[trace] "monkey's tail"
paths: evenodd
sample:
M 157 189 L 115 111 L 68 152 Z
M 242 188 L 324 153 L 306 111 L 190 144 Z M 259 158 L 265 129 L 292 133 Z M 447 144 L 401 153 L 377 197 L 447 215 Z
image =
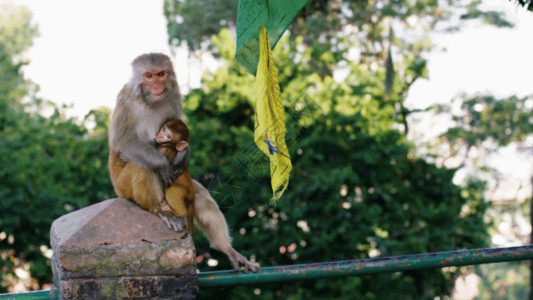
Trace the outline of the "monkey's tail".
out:
M 195 249 L 199 249 L 197 247 L 195 236 L 194 219 L 195 208 L 194 207 L 194 199 L 187 209 L 187 214 L 186 219 L 187 225 L 187 229 L 189 232 L 193 241 L 193 242 Z

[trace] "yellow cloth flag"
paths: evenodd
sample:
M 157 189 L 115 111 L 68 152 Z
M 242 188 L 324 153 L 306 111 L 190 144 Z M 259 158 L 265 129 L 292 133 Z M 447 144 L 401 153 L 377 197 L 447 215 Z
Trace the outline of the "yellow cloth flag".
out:
M 278 201 L 288 186 L 289 177 L 292 167 L 288 150 L 285 141 L 285 121 L 284 108 L 282 103 L 276 68 L 273 60 L 269 42 L 265 27 L 261 25 L 259 36 L 260 54 L 256 76 L 257 85 L 255 129 L 254 134 L 254 140 L 258 147 L 269 157 L 270 161 L 271 183 L 273 191 L 273 202 Z

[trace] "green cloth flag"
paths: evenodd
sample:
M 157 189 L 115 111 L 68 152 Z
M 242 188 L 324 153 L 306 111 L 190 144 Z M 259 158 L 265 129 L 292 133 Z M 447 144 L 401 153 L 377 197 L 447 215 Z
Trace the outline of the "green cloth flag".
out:
M 241 65 L 249 72 L 255 76 L 256 70 L 259 59 L 259 38 L 258 33 L 261 26 L 265 26 L 269 39 L 271 49 L 275 46 L 279 39 L 301 9 L 307 4 L 308 0 L 240 0 L 238 4 L 237 25 L 237 43 L 235 59 Z

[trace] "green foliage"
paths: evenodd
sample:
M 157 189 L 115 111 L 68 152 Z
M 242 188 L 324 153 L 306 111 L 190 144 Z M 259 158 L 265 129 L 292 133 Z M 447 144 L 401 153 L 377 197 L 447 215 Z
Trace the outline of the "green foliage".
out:
M 1 53 L 13 57 L 22 53 L 32 45 L 33 39 L 37 34 L 37 27 L 31 24 L 31 14 L 27 8 L 6 4 L 0 7 L 0 45 Z
M 482 148 L 485 152 L 472 159 L 474 168 L 480 173 L 490 177 L 495 182 L 494 187 L 501 186 L 504 175 L 494 168 L 490 168 L 485 155 L 497 152 L 498 148 L 513 143 L 519 144 L 533 134 L 533 124 L 532 120 L 533 110 L 531 97 L 525 97 L 521 98 L 514 96 L 498 99 L 492 95 L 482 94 L 470 96 L 463 95 L 455 99 L 453 104 L 434 106 L 434 112 L 439 115 L 450 114 L 453 121 L 453 126 L 440 136 L 439 144 L 447 144 L 450 151 L 450 157 L 463 157 L 463 165 L 467 165 L 469 149 Z M 480 275 L 481 280 L 480 291 L 480 298 L 485 299 L 493 298 L 524 299 L 530 290 L 529 277 L 523 275 L 528 272 L 528 264 L 520 263 L 506 263 L 492 266 L 481 266 L 476 269 L 476 273 Z M 488 212 L 487 218 L 495 224 L 500 224 L 504 215 L 523 216 L 529 215 L 531 201 L 525 201 L 520 205 L 513 200 L 514 205 L 504 204 L 494 204 Z M 496 226 L 489 229 L 493 234 L 498 232 Z M 508 201 L 510 199 L 495 199 L 500 200 Z
M 263 199 L 269 199 L 268 163 L 252 142 L 254 85 L 253 78 L 233 62 L 235 44 L 227 27 L 234 29 L 234 15 L 223 13 L 228 9 L 236 12 L 236 3 L 209 1 L 208 10 L 219 5 L 221 14 L 200 26 L 184 9 L 194 5 L 194 1 L 165 0 L 171 46 L 186 42 L 191 50 L 201 49 L 201 45 L 213 45 L 213 53 L 226 61 L 226 66 L 206 75 L 201 89 L 192 91 L 186 100 L 186 115 L 198 148 L 191 160 L 191 170 L 207 185 L 224 208 L 230 226 L 235 231 L 234 242 L 238 249 L 255 249 L 253 254 L 264 266 L 304 262 L 445 250 L 486 246 L 488 241 L 483 218 L 487 205 L 483 200 L 484 183 L 472 181 L 462 188 L 451 183 L 455 171 L 437 167 L 413 156 L 413 148 L 395 128 L 408 132 L 407 116 L 410 112 L 402 104 L 415 80 L 427 77 L 426 54 L 434 47 L 428 35 L 431 31 L 454 28 L 454 20 L 481 19 L 497 26 L 512 26 L 499 13 L 480 10 L 480 2 L 439 1 L 311 1 L 274 50 L 287 117 L 287 140 L 294 167 L 288 191 L 277 207 L 270 207 Z M 454 273 L 437 270 L 428 272 L 410 272 L 341 279 L 266 285 L 257 288 L 239 287 L 224 290 L 227 299 L 270 298 L 305 299 L 338 299 L 342 298 L 379 299 L 396 298 L 400 293 L 404 299 L 430 298 L 448 294 Z M 200 298 L 222 297 L 219 291 L 201 291 Z M 190 29 L 195 35 L 180 34 L 175 28 Z M 203 253 L 206 257 L 213 255 L 228 267 L 224 259 L 217 254 Z M 346 77 L 332 79 L 340 70 Z M 222 29 L 217 37 L 212 35 L 215 28 Z M 207 249 L 207 244 L 199 242 L 200 249 Z
M 528 273 L 530 272 L 529 267 L 529 262 L 505 262 L 507 263 L 495 264 L 489 264 L 476 267 L 476 274 L 480 274 L 481 283 L 479 296 L 478 299 L 506 299 L 513 300 L 528 299 L 530 292 L 530 285 Z
M 65 213 L 112 196 L 112 190 L 109 182 L 106 163 L 107 154 L 106 137 L 107 128 L 97 127 L 90 131 L 86 129 L 85 124 L 77 124 L 74 119 L 64 117 L 56 107 L 53 116 L 47 118 L 37 114 L 20 113 L 15 123 L 0 132 L 0 142 L 3 146 L 0 150 L 0 163 L 4 166 L 0 172 L 1 221 L 2 232 L 9 236 L 13 236 L 14 240 L 4 238 L 0 243 L 1 251 L 14 250 L 13 255 L 31 263 L 32 275 L 42 282 L 51 282 L 49 263 L 43 255 L 41 245 L 49 245 L 48 231 L 53 220 Z M 11 264 L 12 256 L 2 262 L 11 267 L 18 267 L 18 264 Z
M 12 114 L 17 112 L 18 107 L 14 107 L 9 103 L 19 102 L 28 92 L 31 87 L 24 79 L 19 70 L 27 63 L 21 59 L 20 54 L 32 45 L 33 38 L 37 33 L 36 27 L 30 24 L 30 14 L 27 9 L 3 4 L 0 8 L 0 107 L 0 131 L 6 126 L 13 122 Z
M 387 70 L 382 70 L 382 74 L 376 78 L 388 87 L 388 93 L 381 92 L 383 96 L 383 105 L 392 106 L 396 111 L 395 118 L 402 123 L 405 133 L 408 131 L 407 117 L 410 112 L 403 105 L 409 88 L 417 79 L 426 77 L 426 55 L 434 46 L 429 37 L 429 33 L 436 30 L 459 30 L 456 26 L 458 20 L 481 20 L 488 24 L 501 27 L 510 27 L 514 25 L 499 12 L 482 9 L 480 1 L 467 2 L 461 1 L 450 1 L 444 2 L 431 0 L 421 1 L 361 1 L 357 0 L 337 1 L 311 0 L 290 27 L 291 38 L 297 41 L 298 49 L 291 49 L 291 59 L 305 64 L 307 75 L 315 74 L 323 78 L 329 76 L 340 69 L 352 69 L 362 65 L 373 68 L 388 64 Z M 187 0 L 165 0 L 164 12 L 167 20 L 170 45 L 175 47 L 185 42 L 191 51 L 207 48 L 214 45 L 211 38 L 216 33 L 225 28 L 235 29 L 237 1 L 205 0 L 201 1 Z M 359 59 L 353 58 L 355 51 Z M 301 59 L 302 54 L 308 59 Z
M 454 113 L 450 105 L 442 105 L 435 107 L 437 113 L 452 113 L 453 120 L 456 125 L 448 130 L 443 136 L 450 143 L 454 145 L 461 144 L 465 144 L 468 148 L 477 145 L 483 141 L 489 139 L 500 145 L 506 145 L 512 142 L 523 141 L 529 135 L 533 133 L 533 122 L 531 122 L 531 115 L 533 115 L 533 107 L 527 103 L 533 101 L 528 97 L 519 98 L 515 96 L 502 99 L 498 99 L 491 95 L 475 95 L 470 97 L 464 96 L 459 99 L 462 109 Z
M 187 0 L 183 1 L 164 1 L 164 12 L 167 19 L 167 27 L 169 34 L 169 44 L 173 46 L 178 46 L 184 41 L 191 50 L 201 49 L 202 45 L 202 40 L 198 37 L 205 36 L 209 37 L 219 32 L 221 28 L 228 26 L 235 26 L 235 22 L 237 11 L 237 6 L 238 0 Z
M 487 205 L 482 198 L 483 183 L 474 182 L 463 188 L 451 183 L 455 170 L 440 168 L 412 156 L 412 147 L 394 127 L 394 108 L 382 104 L 384 69 L 373 70 L 365 66 L 354 66 L 344 81 L 336 81 L 328 76 L 322 77 L 310 70 L 310 66 L 300 62 L 312 60 L 310 52 L 296 52 L 301 41 L 283 38 L 273 52 L 278 66 L 287 121 L 287 142 L 294 166 L 288 190 L 276 207 L 268 204 L 271 194 L 267 159 L 253 143 L 254 94 L 252 77 L 233 61 L 234 40 L 225 29 L 212 40 L 227 65 L 205 76 L 202 88 L 194 90 L 186 97 L 184 109 L 191 132 L 191 143 L 195 149 L 189 161 L 191 173 L 209 188 L 223 209 L 233 233 L 235 247 L 254 257 L 263 265 L 279 265 L 389 255 L 438 251 L 487 246 L 488 238 L 483 217 Z M 397 273 L 330 280 L 320 280 L 224 289 L 223 294 L 218 290 L 202 290 L 198 298 L 246 299 L 250 298 L 317 299 L 388 299 L 400 294 L 405 299 L 417 299 L 449 294 L 454 273 L 435 271 Z M 209 251 L 206 241 L 200 238 L 198 244 L 201 257 L 213 257 L 219 261 L 219 268 L 229 268 L 226 259 L 218 253 Z M 206 271 L 207 265 L 203 261 L 198 267 Z
M 38 87 L 22 78 L 21 67 L 24 63 L 20 61 L 21 54 L 31 45 L 31 41 L 36 33 L 36 27 L 29 25 L 30 15 L 26 9 L 7 6 L 1 6 L 0 23 L 0 48 L 8 50 L 0 52 L 0 146 L 0 200 L 0 265 L 3 271 L 1 291 L 4 291 L 14 269 L 18 268 L 29 269 L 32 276 L 42 284 L 51 282 L 51 273 L 49 259 L 45 255 L 49 242 L 49 229 L 53 220 L 65 213 L 112 196 L 113 194 L 107 169 L 107 120 L 110 112 L 106 109 L 94 110 L 81 122 L 65 116 L 66 107 L 59 108 L 51 103 L 35 98 L 34 94 Z M 44 116 L 42 112 L 49 112 L 49 116 Z
M 50 282 L 50 272 L 40 246 L 49 244 L 48 232 L 52 221 L 65 213 L 112 196 L 106 166 L 106 135 L 96 134 L 98 128 L 94 131 L 87 131 L 84 124 L 80 125 L 73 119 L 64 117 L 56 107 L 52 117 L 44 117 L 38 114 L 20 113 L 14 123 L 0 132 L 1 154 L 0 162 L 3 167 L 0 173 L 0 196 L 2 200 L 1 231 L 14 239 L 3 239 L 0 243 L 1 250 L 14 250 L 13 256 L 32 262 L 31 269 L 32 275 L 42 282 Z M 19 266 L 10 264 L 11 256 L 2 262 L 13 267 Z M 41 110 L 42 106 L 38 105 L 34 110 Z M 25 106 L 26 109 L 31 108 L 30 104 Z
M 356 43 L 368 58 L 377 57 L 381 62 L 385 59 L 387 48 L 383 43 L 393 39 L 395 45 L 400 46 L 400 40 L 408 42 L 404 46 L 416 48 L 412 38 L 390 36 L 391 22 L 401 23 L 404 30 L 414 32 L 413 29 L 427 31 L 440 24 L 445 27 L 451 27 L 449 20 L 457 18 L 465 20 L 478 19 L 495 26 L 508 27 L 513 25 L 499 12 L 481 9 L 481 1 L 447 1 L 446 4 L 434 0 L 418 1 L 371 1 L 349 0 L 341 1 L 325 0 L 310 0 L 291 27 L 294 37 L 303 36 L 305 43 L 313 53 L 319 56 L 328 53 L 338 61 L 346 49 L 341 42 Z M 186 43 L 191 51 L 201 49 L 202 45 L 208 44 L 212 36 L 224 28 L 235 29 L 235 25 L 238 1 L 208 0 L 164 0 L 164 10 L 167 20 L 170 46 L 175 46 Z M 356 27 L 355 34 L 346 32 L 347 27 Z M 419 19 L 415 26 L 409 18 Z M 331 69 L 323 69 L 327 73 Z
M 466 6 L 466 13 L 461 16 L 461 20 L 478 19 L 487 24 L 493 24 L 500 27 L 511 27 L 514 25 L 510 21 L 506 20 L 502 12 L 491 11 L 487 12 L 478 10 L 477 6 L 481 4 L 482 0 L 473 1 Z
M 475 181 L 462 188 L 451 183 L 455 171 L 437 167 L 414 156 L 412 147 L 395 127 L 405 122 L 406 109 L 398 109 L 412 83 L 427 74 L 424 55 L 432 46 L 425 34 L 439 22 L 450 18 L 448 10 L 435 1 L 410 2 L 312 1 L 274 51 L 287 117 L 287 140 L 294 167 L 288 192 L 277 206 L 268 205 L 271 194 L 268 162 L 253 143 L 254 78 L 233 62 L 235 45 L 230 31 L 224 30 L 207 42 L 220 28 L 233 26 L 236 1 L 166 1 L 165 8 L 171 46 L 185 41 L 191 49 L 200 49 L 209 44 L 227 65 L 205 76 L 202 87 L 187 95 L 184 108 L 191 134 L 192 153 L 189 162 L 191 173 L 210 190 L 223 210 L 232 229 L 235 248 L 255 257 L 262 265 L 276 265 L 479 247 L 488 245 L 483 217 L 486 205 L 482 197 L 483 184 Z M 49 263 L 43 253 L 49 242 L 48 230 L 52 221 L 64 213 L 113 196 L 106 165 L 108 151 L 106 141 L 109 110 L 94 110 L 81 122 L 65 116 L 63 109 L 34 97 L 37 87 L 22 77 L 20 56 L 29 45 L 37 30 L 29 24 L 29 13 L 15 9 L 0 16 L 0 153 L 0 184 L 1 208 L 0 255 L 5 280 L 15 268 L 30 265 L 31 274 L 42 283 L 51 281 Z M 252 297 L 294 299 L 389 299 L 401 294 L 403 299 L 418 299 L 450 294 L 450 282 L 456 273 L 435 270 L 245 287 L 200 291 L 200 298 L 248 299 Z M 418 16 L 423 34 L 415 38 L 393 34 L 390 24 L 417 31 L 408 18 Z M 220 263 L 219 268 L 229 268 L 226 257 L 209 249 L 205 239 L 198 239 L 201 258 L 215 257 Z M 393 73 L 385 65 L 390 48 L 394 53 Z M 346 78 L 333 80 L 334 70 L 346 70 Z M 353 46 L 360 46 L 359 59 L 350 59 Z M 385 78 L 392 78 L 391 91 L 385 93 Z M 198 267 L 207 270 L 205 259 Z M 343 30 L 355 25 L 349 35 Z

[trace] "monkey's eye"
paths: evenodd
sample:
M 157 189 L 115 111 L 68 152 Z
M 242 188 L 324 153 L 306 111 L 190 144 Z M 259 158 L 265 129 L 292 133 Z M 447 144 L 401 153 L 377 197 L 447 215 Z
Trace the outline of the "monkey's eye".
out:
M 167 133 L 166 136 L 168 139 L 171 139 L 171 134 L 169 133 Z
M 145 77 L 149 79 L 152 78 L 153 75 L 151 73 L 147 72 L 143 75 L 145 75 Z
M 166 75 L 164 74 L 167 72 L 164 71 L 162 71 L 156 74 L 158 77 L 162 77 Z

